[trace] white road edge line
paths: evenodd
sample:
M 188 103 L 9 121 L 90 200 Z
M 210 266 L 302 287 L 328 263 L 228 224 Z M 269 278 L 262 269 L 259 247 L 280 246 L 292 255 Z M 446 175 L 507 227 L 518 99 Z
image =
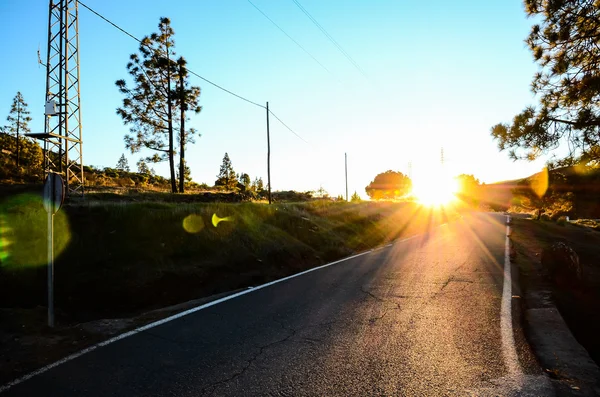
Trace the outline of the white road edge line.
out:
M 270 286 L 302 275 L 334 265 L 346 261 L 365 255 L 373 253 L 373 250 L 370 250 L 316 267 L 279 279 L 257 286 L 241 291 L 196 307 L 157 321 L 132 330 L 91 346 L 48 365 L 12 381 L 0 387 L 0 393 L 1 393 L 19 384 L 45 372 L 53 368 L 93 351 L 99 348 L 136 334 L 188 315 L 218 304 L 238 297 Z M 387 245 L 386 247 L 390 247 L 397 243 L 408 241 L 421 235 L 415 235 Z
M 504 361 L 510 375 L 515 376 L 519 376 L 523 374 L 520 366 L 516 350 L 513 330 L 511 305 L 512 307 L 512 282 L 511 273 L 510 250 L 510 241 L 509 237 L 511 233 L 510 221 L 511 217 L 507 214 L 506 219 L 505 254 L 504 252 L 504 270 L 503 291 L 501 305 L 501 322 L 500 324 Z

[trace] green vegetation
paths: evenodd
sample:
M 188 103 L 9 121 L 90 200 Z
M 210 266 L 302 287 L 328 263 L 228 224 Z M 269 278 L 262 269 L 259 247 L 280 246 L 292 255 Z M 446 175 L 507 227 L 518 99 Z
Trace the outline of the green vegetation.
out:
M 117 114 L 121 116 L 125 124 L 130 126 L 130 135 L 125 136 L 126 147 L 134 154 L 144 149 L 154 151 L 154 155 L 147 157 L 145 161 L 152 162 L 169 161 L 171 193 L 184 192 L 185 168 L 184 152 L 186 143 L 193 142 L 194 129 L 185 130 L 186 111 L 200 112 L 201 108 L 198 103 L 200 94 L 200 87 L 188 87 L 188 76 L 185 59 L 181 57 L 175 62 L 173 31 L 168 18 L 161 18 L 158 26 L 159 32 L 143 38 L 140 43 L 139 54 L 132 54 L 126 68 L 133 81 L 133 87 L 128 87 L 126 81 L 122 79 L 115 82 L 119 90 L 124 96 L 122 107 L 117 109 Z M 175 162 L 175 130 L 178 126 L 180 147 L 179 188 L 176 183 Z
M 567 142 L 569 151 L 557 164 L 562 166 L 579 164 L 588 165 L 598 164 L 600 160 L 600 136 L 597 131 L 600 126 L 600 116 L 598 104 L 600 99 L 600 48 L 597 43 L 600 26 L 600 8 L 598 2 L 571 0 L 552 1 L 542 0 L 525 0 L 525 12 L 536 21 L 526 42 L 541 70 L 535 74 L 531 86 L 539 101 L 539 106 L 530 106 L 514 117 L 512 124 L 499 124 L 491 128 L 491 134 L 496 139 L 501 150 L 509 149 L 511 158 L 533 160 L 543 153 L 557 148 Z
M 42 149 L 37 142 L 25 137 L 19 137 L 19 143 L 20 163 L 17 167 L 16 158 L 17 143 L 16 137 L 5 133 L 0 133 L 0 180 L 14 182 L 12 183 L 38 182 L 42 180 L 43 170 L 43 153 Z
M 57 227 L 68 242 L 56 260 L 56 307 L 73 321 L 108 316 L 126 315 L 203 296 L 261 283 L 383 244 L 396 238 L 424 231 L 446 220 L 449 215 L 428 210 L 409 203 L 349 203 L 324 201 L 268 205 L 255 203 L 227 204 L 223 203 L 189 204 L 159 202 L 139 203 L 92 203 L 66 206 L 61 212 L 66 216 Z M 40 259 L 45 255 L 45 220 L 39 199 L 15 199 L 2 203 L 3 238 L 10 240 L 0 266 L 0 297 L 5 307 L 32 307 L 45 304 L 45 265 Z M 211 219 L 215 214 L 220 218 L 227 218 L 214 227 Z
M 222 163 L 220 167 L 219 173 L 215 182 L 215 186 L 221 186 L 227 190 L 233 190 L 237 188 L 239 182 L 236 174 L 233 168 L 232 163 L 229 157 L 228 153 L 225 153 Z
M 7 118 L 9 125 L 5 127 L 6 133 L 11 133 L 15 135 L 16 153 L 16 165 L 18 169 L 20 166 L 20 149 L 21 137 L 25 134 L 30 132 L 29 123 L 32 119 L 29 115 L 28 106 L 20 92 L 17 93 L 13 100 L 9 114 Z
M 377 200 L 386 199 L 399 199 L 410 193 L 412 186 L 411 179 L 407 176 L 400 172 L 389 170 L 377 175 L 373 181 L 364 189 L 371 199 Z

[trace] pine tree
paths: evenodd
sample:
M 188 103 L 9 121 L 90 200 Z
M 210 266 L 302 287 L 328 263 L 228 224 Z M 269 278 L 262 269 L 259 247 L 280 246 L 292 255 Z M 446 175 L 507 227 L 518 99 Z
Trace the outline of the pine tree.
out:
M 225 153 L 220 170 L 215 183 L 215 186 L 222 186 L 228 189 L 233 190 L 237 187 L 238 180 L 230 159 L 228 153 Z
M 251 186 L 252 184 L 250 176 L 246 173 L 241 173 L 239 177 L 239 179 L 240 183 L 244 186 L 245 190 L 251 190 Z
M 144 159 L 140 159 L 136 164 L 137 165 L 138 173 L 145 174 L 150 174 L 150 170 L 147 165 L 146 161 Z
M 264 183 L 262 179 L 263 178 L 260 178 L 256 177 L 252 184 L 253 189 L 258 193 L 259 193 L 263 192 L 264 188 Z
M 116 164 L 116 169 L 123 171 L 129 172 L 130 171 L 130 167 L 129 167 L 127 158 L 122 154 L 118 161 L 117 166 Z
M 173 50 L 174 44 L 173 37 L 174 33 L 168 18 L 161 18 L 158 26 L 159 32 L 143 38 L 139 48 L 139 54 L 132 54 L 127 65 L 127 71 L 131 76 L 135 87 L 129 88 L 124 80 L 118 80 L 116 84 L 120 92 L 125 95 L 122 107 L 117 109 L 117 114 L 121 116 L 125 123 L 130 125 L 130 134 L 125 136 L 126 147 L 134 154 L 142 149 L 150 149 L 160 153 L 149 157 L 145 160 L 151 162 L 168 161 L 171 179 L 171 190 L 174 194 L 177 190 L 175 177 L 174 154 L 174 122 L 177 109 L 174 105 L 175 77 L 178 71 L 177 64 L 173 59 L 175 55 Z
M 201 112 L 201 105 L 199 107 L 200 87 L 188 87 L 188 81 L 189 74 L 186 65 L 185 58 L 181 57 L 177 60 L 178 72 L 178 83 L 177 90 L 173 95 L 179 108 L 180 120 L 180 130 L 178 135 L 180 147 L 179 178 L 179 189 L 180 193 L 184 193 L 185 167 L 185 147 L 187 143 L 195 143 L 194 139 L 195 135 L 199 136 L 196 130 L 192 128 L 188 130 L 185 129 L 185 123 L 188 119 L 186 117 L 186 112 L 190 110 L 197 114 Z
M 361 197 L 360 197 L 356 191 L 355 191 L 353 195 L 351 197 L 351 202 L 358 202 L 362 201 Z
M 600 34 L 600 2 L 588 0 L 525 0 L 525 13 L 535 21 L 526 42 L 539 67 L 530 86 L 539 104 L 526 107 L 522 112 L 514 116 L 511 123 L 501 123 L 492 127 L 491 134 L 497 141 L 500 150 L 508 150 L 510 158 L 533 160 L 558 148 L 562 149 L 556 165 L 571 165 L 577 163 L 600 164 L 600 48 L 598 41 Z
M 191 174 L 191 170 L 189 166 L 184 162 L 184 168 L 183 179 L 180 173 L 180 168 L 178 168 L 176 173 L 178 181 L 191 182 L 192 182 Z M 183 189 L 180 184 L 180 193 L 184 193 Z
M 16 140 L 16 164 L 18 169 L 20 163 L 20 134 L 24 134 L 30 132 L 28 124 L 32 119 L 29 116 L 30 113 L 27 108 L 28 106 L 20 92 L 17 93 L 13 100 L 7 121 L 10 123 L 5 129 L 9 132 L 15 134 Z

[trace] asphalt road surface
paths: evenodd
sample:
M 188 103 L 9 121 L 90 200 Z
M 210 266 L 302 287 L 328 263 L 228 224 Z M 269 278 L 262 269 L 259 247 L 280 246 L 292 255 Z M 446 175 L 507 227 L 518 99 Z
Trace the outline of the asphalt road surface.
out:
M 363 396 L 522 395 L 543 396 L 553 394 L 548 382 L 542 374 L 523 337 L 519 321 L 513 318 L 513 331 L 503 337 L 501 314 L 503 296 L 506 229 L 504 215 L 475 214 L 434 229 L 428 233 L 234 298 L 115 342 L 60 365 L 8 389 L 2 396 L 243 396 L 260 395 L 287 396 Z

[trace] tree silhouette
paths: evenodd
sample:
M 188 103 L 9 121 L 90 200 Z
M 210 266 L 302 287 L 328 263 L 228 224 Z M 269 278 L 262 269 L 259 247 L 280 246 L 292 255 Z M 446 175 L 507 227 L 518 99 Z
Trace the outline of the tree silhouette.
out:
M 115 168 L 122 171 L 126 171 L 129 172 L 130 170 L 130 168 L 128 164 L 128 160 L 125 158 L 124 154 L 122 154 L 118 161 L 118 162 Z
M 227 189 L 231 190 L 235 190 L 237 186 L 238 181 L 230 159 L 228 153 L 225 153 L 216 182 L 215 181 L 215 186 L 221 186 Z
M 378 174 L 375 178 L 365 189 L 368 196 L 372 199 L 378 200 L 383 199 L 397 199 L 406 195 L 411 191 L 412 183 L 409 177 L 400 172 L 389 170 L 385 172 Z
M 180 167 L 177 171 L 177 178 L 180 182 L 182 180 L 185 182 L 192 182 L 191 174 L 191 170 L 189 166 L 184 162 L 184 169 L 183 178 L 180 172 Z M 180 193 L 184 193 L 184 190 L 180 188 Z
M 576 0 L 549 1 L 545 0 L 525 0 L 525 8 L 528 16 L 539 19 L 540 23 L 534 25 L 526 42 L 541 68 L 533 78 L 532 89 L 539 99 L 539 105 L 527 107 L 519 114 L 515 116 L 511 124 L 501 123 L 492 127 L 491 134 L 497 141 L 500 150 L 509 150 L 510 158 L 534 160 L 541 154 L 558 148 L 561 143 L 567 142 L 569 151 L 565 157 L 556 161 L 556 165 L 571 165 L 578 162 L 600 161 L 600 47 L 598 43 L 600 28 L 600 8 L 597 2 Z
M 246 173 L 241 173 L 238 177 L 238 178 L 240 182 L 244 187 L 245 190 L 251 190 L 252 184 L 250 176 Z
M 13 100 L 9 114 L 7 118 L 9 125 L 4 128 L 7 132 L 15 134 L 16 142 L 16 161 L 17 169 L 20 165 L 20 154 L 21 150 L 20 137 L 21 134 L 29 133 L 30 131 L 28 124 L 32 119 L 29 116 L 30 113 L 27 108 L 28 106 L 20 92 L 17 92 Z
M 124 80 L 118 80 L 116 84 L 120 92 L 124 95 L 123 106 L 117 109 L 117 114 L 121 116 L 125 123 L 130 126 L 130 134 L 125 136 L 126 147 L 134 154 L 142 149 L 149 149 L 160 153 L 147 157 L 146 161 L 153 162 L 168 161 L 171 179 L 171 190 L 174 194 L 177 190 L 174 162 L 174 122 L 177 109 L 174 105 L 175 98 L 173 94 L 176 90 L 174 79 L 178 72 L 177 63 L 172 59 L 175 55 L 173 50 L 174 44 L 173 37 L 174 33 L 168 18 L 160 18 L 159 31 L 143 38 L 139 47 L 139 54 L 132 54 L 127 65 L 127 71 L 131 76 L 134 83 L 133 88 L 129 88 Z
M 136 164 L 138 171 L 138 173 L 145 174 L 150 174 L 150 170 L 145 160 L 144 159 L 140 159 Z
M 362 201 L 361 197 L 360 197 L 356 191 L 355 191 L 351 197 L 351 202 L 358 202 Z
M 253 190 L 260 194 L 263 193 L 264 189 L 264 183 L 262 179 L 263 178 L 256 177 L 252 183 L 251 188 L 252 186 L 252 190 Z
M 179 108 L 180 118 L 180 129 L 178 137 L 180 146 L 179 181 L 179 191 L 184 194 L 184 184 L 186 172 L 185 167 L 187 167 L 187 174 L 190 175 L 189 169 L 185 162 L 185 147 L 187 143 L 195 143 L 194 136 L 199 136 L 198 131 L 192 128 L 186 131 L 185 122 L 188 120 L 185 113 L 189 110 L 197 114 L 201 112 L 201 106 L 199 106 L 200 88 L 195 86 L 189 87 L 188 79 L 189 75 L 186 65 L 187 63 L 182 56 L 177 60 L 178 74 L 178 84 L 176 93 L 174 93 L 174 97 Z

